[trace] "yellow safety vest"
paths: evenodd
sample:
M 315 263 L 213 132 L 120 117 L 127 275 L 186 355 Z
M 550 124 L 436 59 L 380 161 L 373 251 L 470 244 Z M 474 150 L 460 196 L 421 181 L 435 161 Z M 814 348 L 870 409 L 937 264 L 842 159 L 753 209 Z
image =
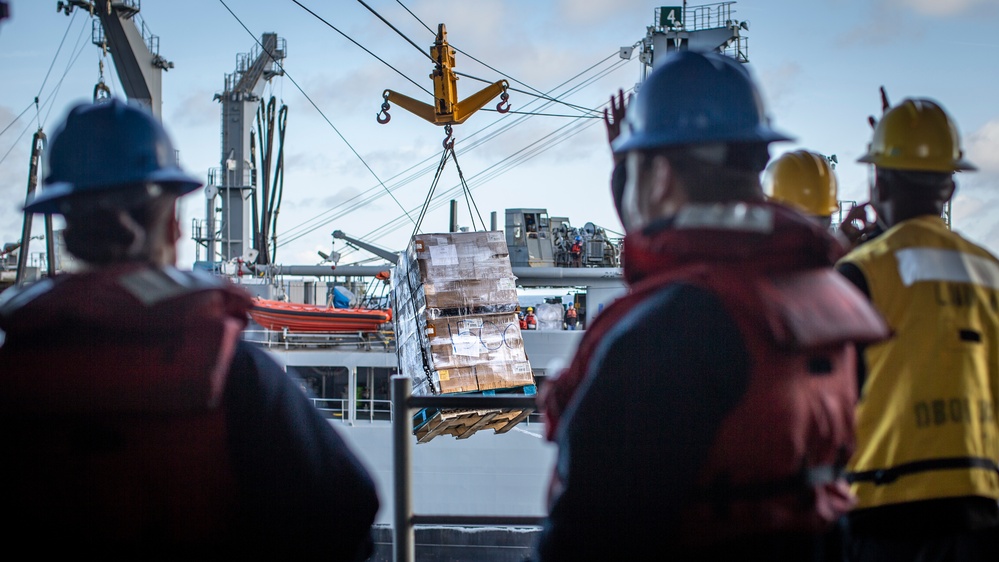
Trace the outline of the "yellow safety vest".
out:
M 939 217 L 923 216 L 902 222 L 870 242 L 855 249 L 840 262 L 855 264 L 865 276 L 872 302 L 884 316 L 894 335 L 888 341 L 867 347 L 865 354 L 867 373 L 856 412 L 858 447 L 848 466 L 859 508 L 947 497 L 976 496 L 999 498 L 999 431 L 996 414 L 999 385 L 999 259 L 948 229 Z

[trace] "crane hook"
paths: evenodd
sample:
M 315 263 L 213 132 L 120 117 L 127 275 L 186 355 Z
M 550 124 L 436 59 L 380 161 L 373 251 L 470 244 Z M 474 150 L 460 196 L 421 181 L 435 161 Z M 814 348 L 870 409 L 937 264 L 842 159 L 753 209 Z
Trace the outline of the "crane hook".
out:
M 497 104 L 496 108 L 497 112 L 502 113 L 507 113 L 510 111 L 511 107 L 507 100 L 509 99 L 509 94 L 504 91 L 501 95 L 501 101 Z
M 391 117 L 388 112 L 390 108 L 390 104 L 388 102 L 389 95 L 389 91 L 385 90 L 383 93 L 383 102 L 381 105 L 381 110 L 376 116 L 377 122 L 381 124 L 385 124 L 390 121 Z
M 385 124 L 390 121 L 391 117 L 388 111 L 391 107 L 387 101 L 381 105 L 381 110 L 376 116 L 376 120 L 381 124 Z
M 452 149 L 454 142 L 452 133 L 452 129 L 451 125 L 445 125 L 444 129 L 446 136 L 442 143 L 443 148 L 446 150 Z

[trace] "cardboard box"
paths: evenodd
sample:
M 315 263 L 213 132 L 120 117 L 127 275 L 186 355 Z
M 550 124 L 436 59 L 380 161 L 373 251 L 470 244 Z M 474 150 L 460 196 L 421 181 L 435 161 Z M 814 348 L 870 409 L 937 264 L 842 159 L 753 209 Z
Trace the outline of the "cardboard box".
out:
M 439 394 L 466 392 L 476 392 L 479 388 L 474 367 L 468 367 L 466 368 L 458 368 L 440 369 L 434 372 L 431 377 L 432 391 Z
M 505 239 L 501 231 L 481 232 L 423 234 L 415 236 L 407 253 L 411 260 L 415 260 L 422 281 L 453 281 L 477 279 L 513 278 Z
M 446 317 L 435 319 L 428 319 L 426 332 L 433 368 L 470 367 L 485 363 L 519 361 L 527 361 L 519 326 L 519 320 L 516 314 L 498 314 L 494 315 L 477 315 Z
M 416 235 L 393 271 L 392 289 L 396 338 L 400 370 L 412 377 L 414 395 L 483 391 L 532 385 L 534 381 L 521 336 L 518 317 L 514 312 L 517 306 L 517 294 L 504 235 L 501 231 Z
M 492 363 L 482 364 L 474 367 L 477 385 L 480 391 L 498 389 L 513 388 L 535 384 L 530 362 L 526 361 L 514 361 L 503 363 Z
M 525 361 L 517 362 L 497 362 L 480 364 L 473 367 L 465 367 L 436 370 L 431 377 L 432 391 L 443 394 L 450 393 L 483 391 L 487 390 L 515 388 L 534 384 L 533 373 L 529 362 Z
M 423 285 L 423 291 L 427 308 L 444 309 L 459 309 L 472 310 L 500 304 L 511 304 L 517 302 L 516 284 L 513 277 L 497 277 L 499 278 L 426 281 Z

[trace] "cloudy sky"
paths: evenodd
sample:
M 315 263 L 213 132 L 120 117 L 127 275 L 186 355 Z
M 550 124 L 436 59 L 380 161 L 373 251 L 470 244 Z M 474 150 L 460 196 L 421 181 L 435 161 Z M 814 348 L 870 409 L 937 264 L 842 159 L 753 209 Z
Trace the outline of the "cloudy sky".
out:
M 286 76 L 273 79 L 263 93 L 288 106 L 285 191 L 278 223 L 278 263 L 314 265 L 331 245 L 331 231 L 338 229 L 390 249 L 402 249 L 414 228 L 402 209 L 415 218 L 430 188 L 444 131 L 396 107 L 387 125 L 375 121 L 384 88 L 422 99 L 430 97 L 410 80 L 432 90 L 429 60 L 401 35 L 425 49 L 434 41 L 430 29 L 445 22 L 450 42 L 459 49 L 456 70 L 489 81 L 507 78 L 514 89 L 510 101 L 516 113 L 480 112 L 455 129 L 459 162 L 478 210 L 488 223 L 490 213 L 514 207 L 542 208 L 579 226 L 589 222 L 620 232 L 607 187 L 611 163 L 601 120 L 582 118 L 578 107 L 599 108 L 617 88 L 631 89 L 640 76 L 639 62 L 619 59 L 617 51 L 642 39 L 659 3 L 636 0 L 364 0 L 144 0 L 141 15 L 148 29 L 159 37 L 159 53 L 175 65 L 163 75 L 163 118 L 189 172 L 204 179 L 220 161 L 220 106 L 212 97 L 223 90 L 225 75 L 234 71 L 238 54 L 251 50 L 262 33 L 275 32 L 287 42 Z M 909 96 L 936 98 L 957 120 L 968 156 L 981 170 L 961 175 L 953 209 L 955 229 L 999 252 L 999 110 L 994 97 L 999 88 L 999 2 L 990 0 L 742 0 L 732 5 L 734 19 L 747 22 L 749 67 L 758 79 L 776 126 L 796 136 L 796 141 L 774 145 L 774 155 L 801 147 L 837 156 L 842 200 L 864 201 L 867 196 L 868 168 L 855 162 L 870 138 L 867 116 L 880 114 L 879 86 L 884 86 L 893 103 Z M 71 104 L 91 98 L 103 52 L 91 43 L 90 16 L 78 10 L 71 17 L 56 12 L 56 0 L 11 0 L 11 19 L 0 23 L 0 66 L 4 76 L 0 105 L 0 243 L 19 240 L 31 135 L 39 127 L 50 133 Z M 445 196 L 423 221 L 423 232 L 447 230 L 449 191 L 460 185 L 456 169 L 449 163 L 436 192 Z M 195 244 L 188 239 L 193 221 L 204 219 L 204 199 L 196 192 L 183 203 L 182 266 L 195 260 Z M 104 75 L 115 94 L 124 95 L 108 57 Z M 482 87 L 482 82 L 461 77 L 460 99 Z M 459 199 L 460 224 L 472 225 L 465 200 Z M 565 104 L 546 104 L 535 92 L 550 92 Z M 333 29 L 332 25 L 383 60 L 384 64 Z M 364 3 L 394 25 L 399 34 L 373 14 Z

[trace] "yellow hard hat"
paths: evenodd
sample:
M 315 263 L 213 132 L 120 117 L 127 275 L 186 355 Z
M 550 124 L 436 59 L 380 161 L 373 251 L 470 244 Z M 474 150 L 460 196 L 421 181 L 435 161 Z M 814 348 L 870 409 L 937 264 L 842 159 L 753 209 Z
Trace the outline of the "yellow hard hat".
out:
M 858 159 L 859 162 L 870 163 L 882 168 L 891 169 L 953 173 L 960 170 L 976 170 L 974 166 L 964 158 L 964 154 L 960 146 L 960 137 L 955 123 L 940 105 L 929 99 L 910 99 L 888 110 L 877 124 L 867 154 Z
M 529 312 L 533 312 L 533 307 L 528 307 L 527 310 Z
M 763 187 L 768 197 L 775 201 L 788 205 L 813 216 L 829 217 L 838 209 L 838 182 L 828 159 L 820 154 L 804 150 L 786 153 L 769 164 L 764 172 Z

